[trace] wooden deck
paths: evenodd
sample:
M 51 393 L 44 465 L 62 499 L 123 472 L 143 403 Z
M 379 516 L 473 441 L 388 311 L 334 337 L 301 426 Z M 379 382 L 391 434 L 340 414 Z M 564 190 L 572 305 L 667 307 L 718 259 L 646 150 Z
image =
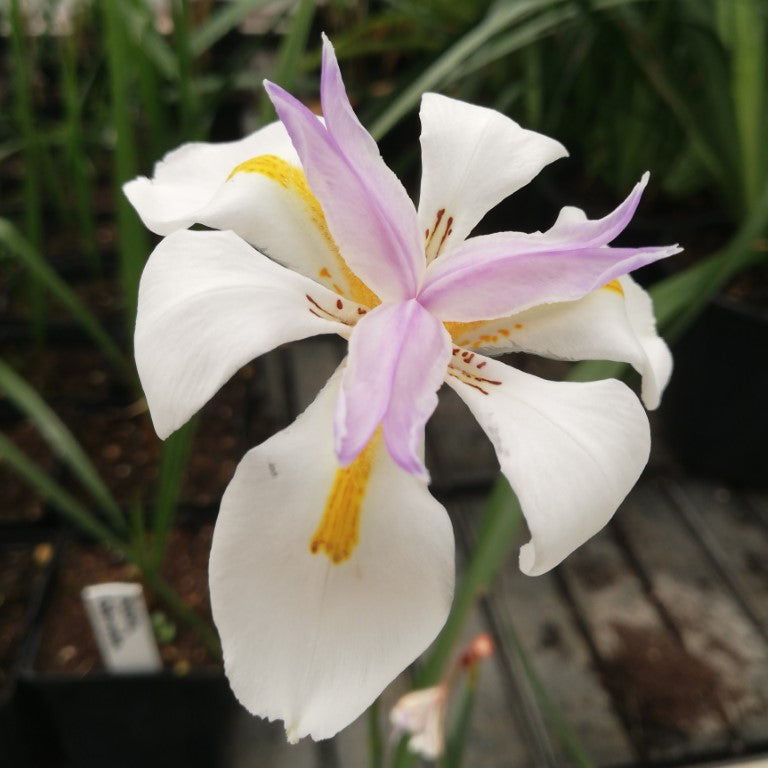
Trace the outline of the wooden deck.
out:
M 519 641 L 555 706 L 582 749 L 596 767 L 726 765 L 767 766 L 759 756 L 768 754 L 768 493 L 737 492 L 708 481 L 684 476 L 662 458 L 655 460 L 608 527 L 550 573 L 533 579 L 520 574 L 515 550 L 472 618 L 466 636 L 485 627 L 495 636 L 499 652 L 483 667 L 467 765 L 473 768 L 557 768 L 573 765 L 526 674 L 516 645 Z M 491 446 L 457 396 L 443 389 L 440 407 L 427 428 L 427 457 L 435 488 L 446 501 L 456 530 L 459 566 L 471 547 L 473 531 L 497 467 Z M 286 747 L 279 725 L 269 726 L 244 716 L 233 743 L 232 768 L 256 765 L 357 767 L 366 765 L 366 726 L 363 718 L 331 742 Z M 340 360 L 344 349 L 332 340 L 318 339 L 279 350 L 265 359 L 265 373 L 278 421 L 287 422 L 310 402 Z M 408 687 L 407 673 L 395 682 L 384 698 L 391 701 Z

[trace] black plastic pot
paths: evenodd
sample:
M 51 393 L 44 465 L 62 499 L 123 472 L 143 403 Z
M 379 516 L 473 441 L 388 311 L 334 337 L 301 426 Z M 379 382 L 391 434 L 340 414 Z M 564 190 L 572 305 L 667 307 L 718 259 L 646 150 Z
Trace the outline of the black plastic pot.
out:
M 688 470 L 734 484 L 753 487 L 768 487 L 768 315 L 768 310 L 721 296 L 714 300 L 673 348 L 675 366 L 672 378 L 663 400 L 661 412 L 665 436 L 675 455 Z
M 18 679 L 18 697 L 23 718 L 22 736 L 31 758 L 29 765 L 49 768 L 218 768 L 226 757 L 232 725 L 240 708 L 222 672 L 214 669 L 193 670 L 181 676 L 171 672 L 115 674 L 100 670 L 82 676 L 38 671 L 35 667 L 49 605 L 44 605 L 25 652 Z M 52 587 L 48 592 L 50 604 L 54 591 Z
M 26 707 L 26 738 L 33 746 L 33 764 L 64 766 L 78 768 L 213 768 L 221 764 L 238 706 L 223 674 L 194 672 L 182 677 L 169 673 L 117 675 L 94 673 L 80 679 L 55 675 L 43 675 L 27 669 L 22 672 L 20 687 Z
M 32 565 L 35 548 L 41 545 L 52 548 L 51 553 L 55 551 L 55 535 L 50 531 L 29 532 L 25 527 L 16 530 L 5 528 L 0 546 L 0 561 L 8 568 L 8 556 L 17 553 L 29 554 L 30 559 L 26 566 L 12 575 L 11 588 L 17 594 L 8 594 L 3 587 L 2 599 L 4 611 L 3 620 L 8 621 L 14 618 L 20 625 L 18 636 L 7 650 L 8 658 L 2 659 L 2 686 L 0 690 L 0 755 L 3 765 L 14 766 L 25 766 L 30 764 L 26 741 L 23 735 L 24 716 L 18 684 L 21 667 L 31 640 L 31 635 L 50 585 L 55 558 L 49 555 L 47 561 Z

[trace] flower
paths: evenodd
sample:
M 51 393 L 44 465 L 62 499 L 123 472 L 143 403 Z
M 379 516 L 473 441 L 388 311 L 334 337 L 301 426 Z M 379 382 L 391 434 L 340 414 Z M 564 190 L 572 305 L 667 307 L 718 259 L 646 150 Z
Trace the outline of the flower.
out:
M 568 384 L 544 381 L 495 360 L 489 356 L 520 349 L 566 359 L 596 358 L 628 361 L 642 374 L 644 402 L 654 408 L 671 370 L 670 352 L 656 334 L 650 299 L 627 272 L 678 251 L 677 246 L 633 248 L 607 246 L 629 223 L 647 180 L 647 174 L 617 209 L 598 221 L 567 207 L 548 231 L 467 237 L 485 212 L 566 152 L 556 140 L 528 131 L 495 111 L 426 93 L 421 104 L 423 174 L 418 212 L 350 107 L 331 44 L 324 40 L 321 82 L 322 120 L 273 83 L 265 85 L 281 120 L 238 142 L 182 145 L 155 167 L 154 176 L 129 182 L 124 191 L 150 229 L 165 236 L 149 258 L 140 285 L 135 340 L 136 362 L 156 431 L 163 438 L 183 424 L 247 361 L 284 343 L 328 332 L 349 339 L 349 355 L 308 409 L 294 423 L 245 455 L 223 497 L 209 561 L 213 616 L 221 636 L 226 673 L 239 700 L 253 713 L 285 721 L 289 739 L 330 737 L 359 715 L 388 683 L 430 644 L 447 618 L 454 585 L 454 541 L 446 510 L 429 494 L 422 452 L 424 427 L 444 381 L 458 393 L 488 433 L 507 477 L 518 495 L 532 536 L 520 553 L 520 566 L 529 575 L 550 569 L 605 524 L 638 477 L 649 453 L 649 427 L 643 408 L 632 392 L 618 380 Z M 185 231 L 195 222 L 221 231 Z
M 456 683 L 459 673 L 467 672 L 469 686 L 475 686 L 477 664 L 494 653 L 494 643 L 486 632 L 477 635 L 458 657 L 453 667 L 446 676 L 438 685 L 413 691 L 400 697 L 390 712 L 390 721 L 393 727 L 395 737 L 407 731 L 411 736 L 407 744 L 410 750 L 428 759 L 434 760 L 442 755 L 445 743 L 444 732 L 444 725 L 449 694 Z
M 443 682 L 435 686 L 411 691 L 400 698 L 390 712 L 390 720 L 396 736 L 405 732 L 412 734 L 407 744 L 410 750 L 428 759 L 435 760 L 442 755 L 444 747 L 444 723 L 449 687 L 447 683 Z

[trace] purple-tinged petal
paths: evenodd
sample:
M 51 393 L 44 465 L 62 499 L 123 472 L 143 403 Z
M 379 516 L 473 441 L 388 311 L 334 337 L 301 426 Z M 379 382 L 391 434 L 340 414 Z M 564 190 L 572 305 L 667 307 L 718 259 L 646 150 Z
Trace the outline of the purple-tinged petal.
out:
M 402 250 L 413 259 L 413 270 L 417 277 L 421 278 L 425 266 L 423 240 L 421 236 L 414 204 L 399 179 L 385 163 L 373 138 L 359 121 L 353 110 L 348 98 L 333 47 L 327 37 L 323 34 L 322 71 L 320 84 L 322 109 L 326 127 L 341 152 L 358 174 L 371 195 L 378 198 L 381 204 L 381 212 L 395 224 L 394 231 L 402 241 Z
M 572 250 L 610 243 L 624 230 L 633 217 L 649 179 L 649 174 L 646 172 L 627 197 L 615 210 L 600 219 L 589 220 L 581 209 L 570 206 L 562 208 L 557 219 L 550 229 L 544 232 L 527 233 L 510 231 L 493 235 L 503 239 L 508 250 L 508 255 L 526 253 L 530 254 L 556 250 Z M 463 258 L 466 254 L 460 246 L 442 256 L 444 261 Z M 436 264 L 427 274 L 438 269 Z
M 414 301 L 407 304 L 409 315 L 407 322 L 403 322 L 405 343 L 402 348 L 398 366 L 393 383 L 389 406 L 383 422 L 384 438 L 390 453 L 397 464 L 409 472 L 428 480 L 428 475 L 421 458 L 425 424 L 435 409 L 438 401 L 437 392 L 444 380 L 452 348 L 450 337 L 443 324 Z
M 379 425 L 383 426 L 385 440 L 391 456 L 403 469 L 426 478 L 426 471 L 419 456 L 424 426 L 437 404 L 436 392 L 444 378 L 451 352 L 450 338 L 441 323 L 414 301 L 410 301 L 381 305 L 360 320 L 350 339 L 348 363 L 344 373 L 336 408 L 335 425 L 336 452 L 340 463 L 346 466 L 362 451 Z
M 423 251 L 415 251 L 411 231 L 415 231 L 416 214 L 411 203 L 409 220 L 397 218 L 401 205 L 398 191 L 388 184 L 377 185 L 381 180 L 381 174 L 366 178 L 364 169 L 370 157 L 358 169 L 355 157 L 347 157 L 336 139 L 310 110 L 281 88 L 265 81 L 265 87 L 281 120 L 286 127 L 302 163 L 310 187 L 322 206 L 329 229 L 349 267 L 384 301 L 401 300 L 414 297 L 424 269 Z
M 442 320 L 467 322 L 507 316 L 542 304 L 576 300 L 611 281 L 645 265 L 680 252 L 678 245 L 637 248 L 612 248 L 601 246 L 528 253 L 515 252 L 518 244 L 513 236 L 510 241 L 506 232 L 468 240 L 457 254 L 435 262 L 436 268 L 430 271 L 418 300 L 427 309 Z
M 489 319 L 513 314 L 543 304 L 580 299 L 591 291 L 640 267 L 679 252 L 679 246 L 655 246 L 639 248 L 607 248 L 607 244 L 620 234 L 632 218 L 648 180 L 647 172 L 621 205 L 602 219 L 588 220 L 578 208 L 564 207 L 555 223 L 546 233 L 505 232 L 469 239 L 462 246 L 430 265 L 419 298 L 420 302 L 443 320 L 466 321 Z
M 574 209 L 568 207 L 563 209 L 555 223 L 548 231 L 539 236 L 542 242 L 548 243 L 551 248 L 553 244 L 584 248 L 595 245 L 602 245 L 612 242 L 629 224 L 638 206 L 649 179 L 649 173 L 646 171 L 627 197 L 615 210 L 600 219 L 588 220 L 580 210 L 577 217 L 571 213 Z

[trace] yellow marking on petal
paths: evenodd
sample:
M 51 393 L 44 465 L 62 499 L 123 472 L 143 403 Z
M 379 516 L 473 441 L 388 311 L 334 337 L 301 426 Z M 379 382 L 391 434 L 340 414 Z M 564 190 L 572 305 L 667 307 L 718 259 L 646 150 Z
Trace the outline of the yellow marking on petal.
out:
M 356 302 L 371 308 L 379 304 L 380 300 L 366 284 L 351 270 L 343 258 L 329 230 L 321 205 L 310 189 L 305 175 L 301 169 L 274 155 L 267 154 L 254 157 L 236 166 L 230 173 L 226 180 L 232 179 L 237 173 L 258 173 L 275 182 L 289 192 L 297 195 L 307 210 L 312 221 L 335 256 L 349 288 L 348 292 L 342 291 L 334 284 L 334 289 Z M 330 273 L 322 277 L 330 277 Z
M 319 276 L 321 277 L 330 278 L 331 274 L 327 268 L 323 266 L 323 268 L 319 270 Z
M 604 289 L 615 292 L 624 297 L 624 291 L 619 280 L 615 279 L 601 287 Z
M 328 496 L 322 518 L 310 541 L 310 550 L 314 555 L 321 551 L 336 565 L 348 560 L 358 542 L 361 507 L 364 499 L 376 449 L 379 442 L 379 432 L 377 432 L 365 448 L 349 466 L 338 469 L 330 492 Z
M 450 335 L 453 341 L 462 346 L 466 345 L 462 342 L 456 340 L 462 337 L 466 338 L 468 335 L 472 335 L 475 330 L 488 324 L 488 321 L 482 320 L 483 321 L 461 322 L 455 322 L 449 321 L 444 323 L 444 326 Z

